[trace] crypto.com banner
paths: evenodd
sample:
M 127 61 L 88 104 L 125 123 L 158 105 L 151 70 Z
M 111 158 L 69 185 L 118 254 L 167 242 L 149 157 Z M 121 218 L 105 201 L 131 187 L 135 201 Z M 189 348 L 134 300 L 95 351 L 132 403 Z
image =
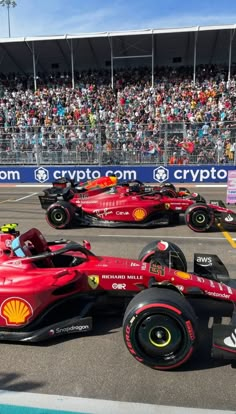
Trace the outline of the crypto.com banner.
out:
M 63 166 L 50 167 L 46 166 L 34 167 L 21 167 L 17 168 L 7 167 L 0 167 L 0 183 L 29 183 L 48 184 L 60 177 L 65 176 L 78 182 L 80 182 L 98 178 L 102 176 L 115 174 L 119 180 L 127 181 L 137 179 L 144 182 L 153 183 L 160 183 L 169 182 L 182 184 L 185 183 L 226 183 L 228 178 L 228 171 L 236 171 L 235 166 L 216 165 L 206 165 L 166 166 L 119 166 Z

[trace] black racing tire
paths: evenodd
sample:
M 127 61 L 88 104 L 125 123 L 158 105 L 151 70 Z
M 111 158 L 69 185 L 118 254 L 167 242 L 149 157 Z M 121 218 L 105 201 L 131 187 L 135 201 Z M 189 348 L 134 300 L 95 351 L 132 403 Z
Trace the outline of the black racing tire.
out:
M 145 262 L 158 264 L 173 268 L 180 271 L 187 272 L 187 263 L 186 258 L 183 252 L 180 247 L 175 244 L 171 242 L 167 242 L 162 240 L 155 240 L 144 247 L 138 256 L 138 260 Z M 160 247 L 164 243 L 167 247 L 164 251 L 158 248 L 160 242 Z M 170 255 L 171 252 L 171 257 Z
M 197 330 L 197 318 L 193 309 L 184 297 L 179 293 L 173 290 L 158 288 L 150 288 L 139 293 L 131 300 L 126 310 L 123 321 L 123 333 L 125 343 L 129 351 L 137 361 L 155 369 L 162 370 L 170 370 L 178 367 L 187 362 L 192 355 L 196 344 Z
M 213 226 L 215 222 L 215 216 L 213 210 L 211 209 L 205 204 L 195 203 L 197 204 L 192 205 L 188 207 L 185 213 L 185 222 L 190 229 L 196 232 L 205 232 L 211 229 Z
M 49 225 L 54 228 L 57 229 L 64 229 L 69 227 L 73 219 L 74 215 L 74 210 L 72 206 L 67 202 L 62 201 L 58 201 L 50 206 L 49 207 L 46 212 L 46 219 Z

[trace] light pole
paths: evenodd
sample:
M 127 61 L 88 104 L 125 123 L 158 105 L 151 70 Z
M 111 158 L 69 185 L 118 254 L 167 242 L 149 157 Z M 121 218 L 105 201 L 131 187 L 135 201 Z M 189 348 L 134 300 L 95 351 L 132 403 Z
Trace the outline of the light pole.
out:
M 17 3 L 13 0 L 0 0 L 0 5 L 4 7 L 6 6 L 7 7 L 8 15 L 8 25 L 9 37 L 11 37 L 10 20 L 10 7 L 16 7 Z

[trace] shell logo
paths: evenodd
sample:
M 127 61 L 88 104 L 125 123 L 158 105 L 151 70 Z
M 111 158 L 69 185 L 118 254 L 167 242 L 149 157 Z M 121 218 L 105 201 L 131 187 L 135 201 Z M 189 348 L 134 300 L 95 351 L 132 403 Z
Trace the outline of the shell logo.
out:
M 25 300 L 21 298 L 13 297 L 6 300 L 2 303 L 0 313 L 2 317 L 6 320 L 6 324 L 9 325 L 18 325 L 25 324 L 30 318 L 33 314 L 33 310 L 30 304 Z
M 141 208 L 136 208 L 133 212 L 132 214 L 134 218 L 136 221 L 143 220 L 147 215 L 147 211 L 145 209 Z
M 177 276 L 182 279 L 187 280 L 191 279 L 191 278 L 190 274 L 182 271 L 177 271 L 175 272 L 176 276 Z

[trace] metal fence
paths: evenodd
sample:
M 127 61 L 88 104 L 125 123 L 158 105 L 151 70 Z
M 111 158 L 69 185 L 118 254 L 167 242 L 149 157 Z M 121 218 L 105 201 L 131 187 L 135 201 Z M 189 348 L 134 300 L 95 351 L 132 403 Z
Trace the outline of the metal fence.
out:
M 124 123 L 119 125 L 111 123 L 107 124 L 85 125 L 56 125 L 48 127 L 42 126 L 20 126 L 14 127 L 0 126 L 0 165 L 58 165 L 63 164 L 74 165 L 141 164 L 229 164 L 236 165 L 236 123 L 225 122 L 193 123 L 177 122 L 179 123 L 161 123 L 149 126 L 145 125 Z

